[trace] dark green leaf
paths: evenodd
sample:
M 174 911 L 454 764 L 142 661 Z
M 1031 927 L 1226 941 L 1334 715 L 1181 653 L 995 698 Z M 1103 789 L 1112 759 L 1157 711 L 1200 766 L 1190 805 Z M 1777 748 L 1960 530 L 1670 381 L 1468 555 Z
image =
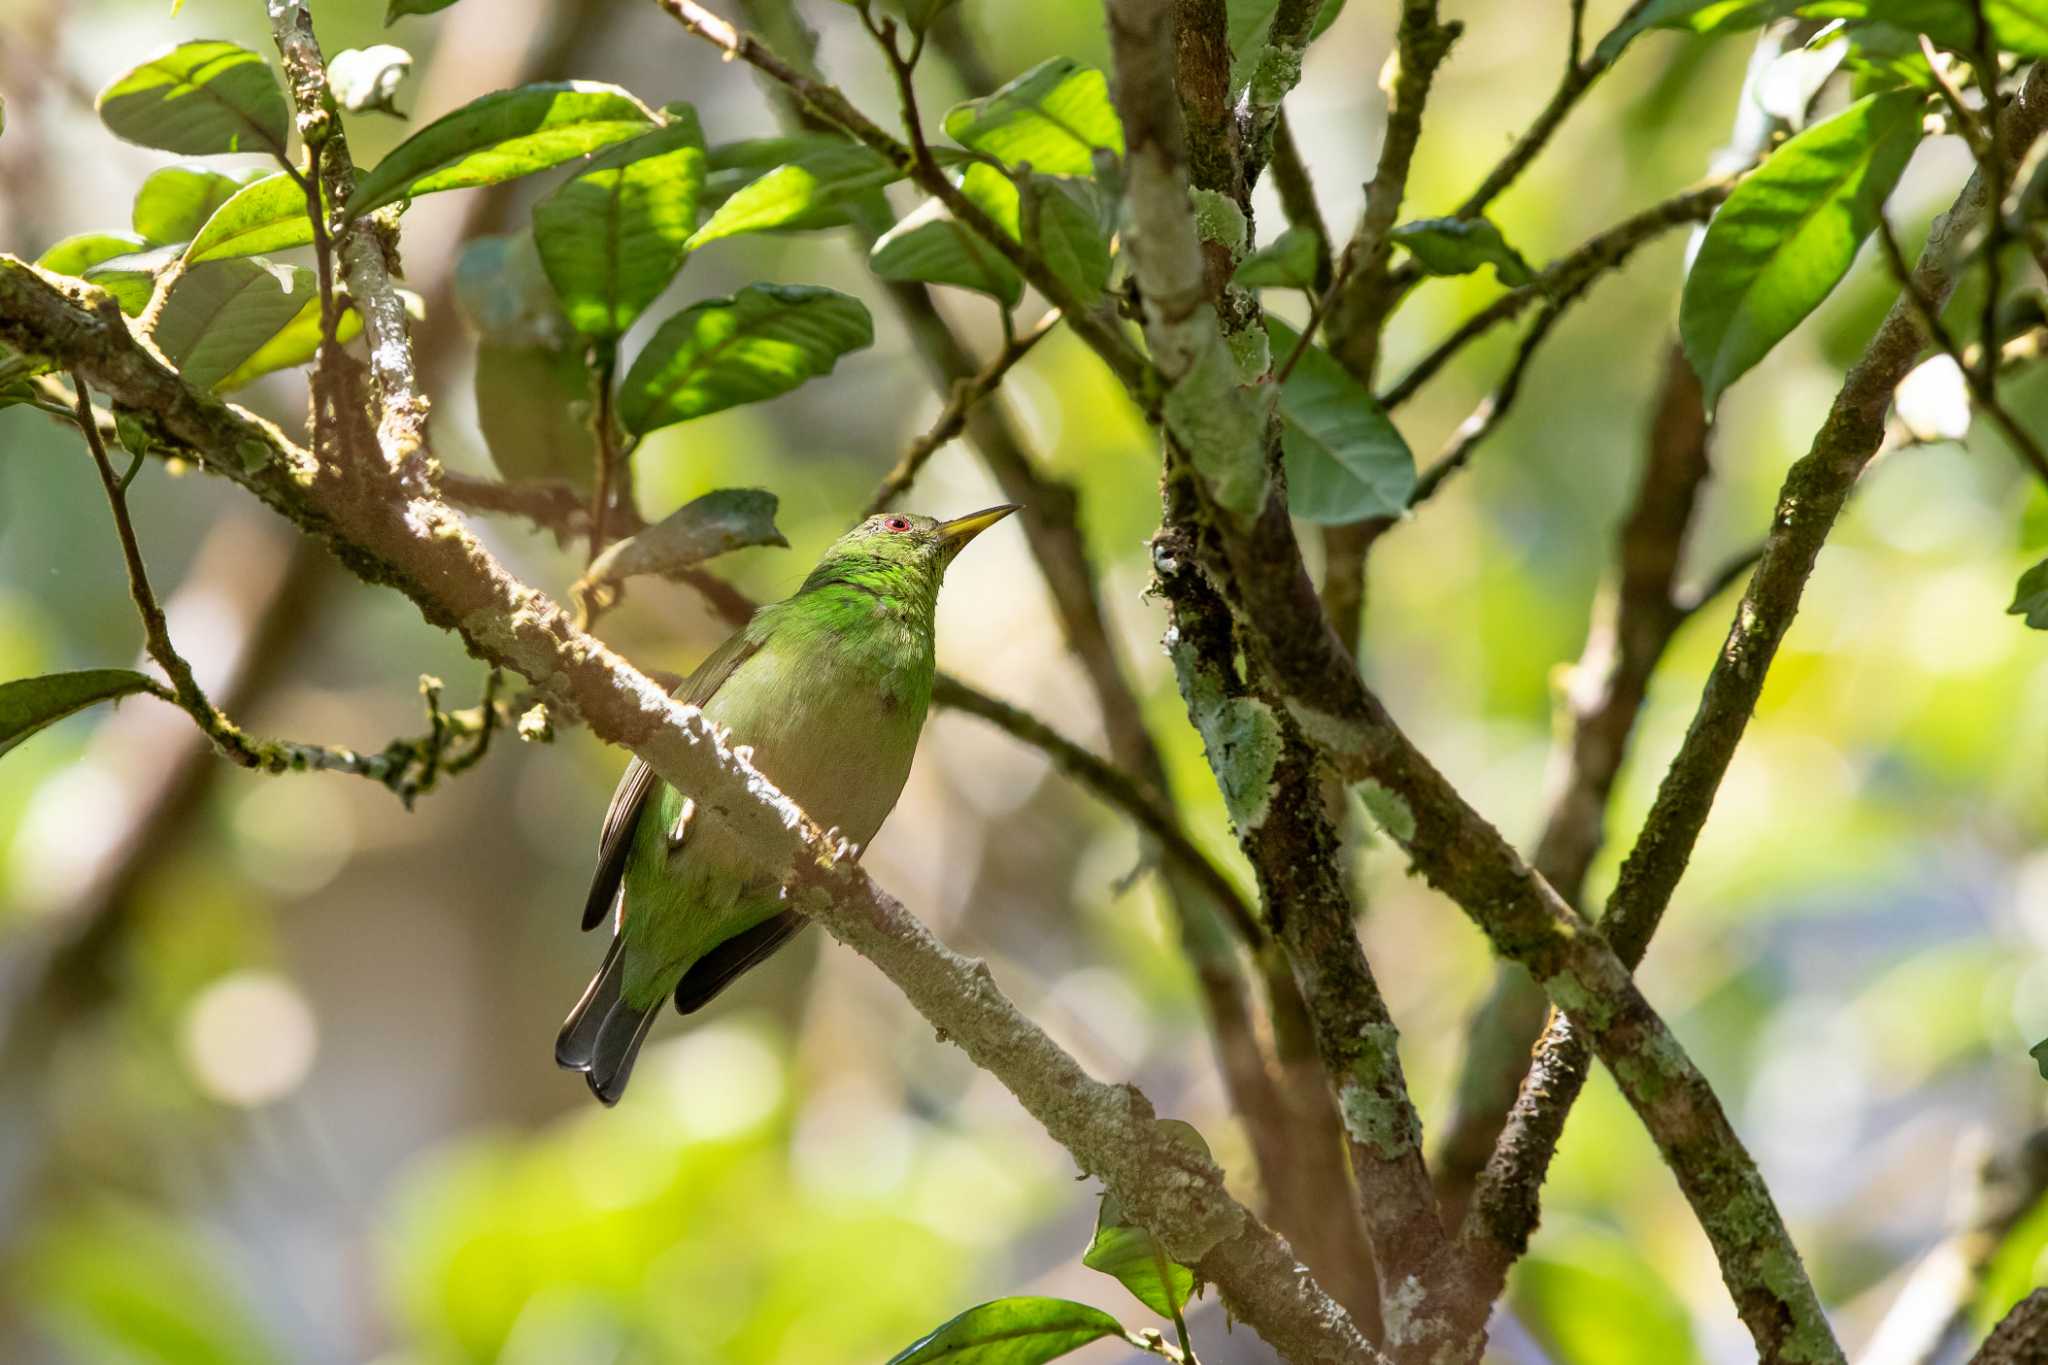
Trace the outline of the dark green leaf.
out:
M 1920 138 L 1923 97 L 1915 90 L 1869 96 L 1783 143 L 1756 172 L 1739 184 L 1711 222 L 1685 282 L 1679 327 L 1686 352 L 1703 385 L 1709 409 L 1728 386 L 1753 366 L 1820 303 L 1847 272 Z
M 619 414 L 625 429 L 637 435 L 729 407 L 774 397 L 832 369 L 841 355 L 873 343 L 872 322 L 866 308 L 856 299 L 823 287 L 770 284 L 745 286 L 735 297 L 698 303 L 664 323 L 633 363 L 619 391 Z
M 134 200 L 132 222 L 134 230 L 152 246 L 189 242 L 208 219 L 245 184 L 245 179 L 218 173 L 201 166 L 170 166 L 154 172 L 144 181 Z
M 748 146 L 749 154 L 782 149 L 789 157 L 729 195 L 688 243 L 692 250 L 719 239 L 743 233 L 798 230 L 837 225 L 846 221 L 840 207 L 853 197 L 875 190 L 901 177 L 898 169 L 878 154 L 857 143 L 833 138 L 774 139 Z M 733 149 L 721 149 L 729 160 Z
M 2048 630 L 2048 560 L 2044 560 L 2024 573 L 2018 582 L 2013 603 L 2008 609 L 2009 614 L 2023 616 L 2030 627 Z
M 1012 167 L 1025 162 L 1040 173 L 1086 177 L 1094 174 L 1094 154 L 1099 148 L 1121 157 L 1124 147 L 1121 125 L 1109 97 L 1104 73 L 1064 57 L 1052 58 L 985 97 L 956 106 L 944 116 L 944 131 L 961 145 L 985 153 Z
M 2043 1079 L 2048 1079 L 2048 1039 L 2033 1046 L 2029 1051 L 2029 1055 L 2035 1059 Z
M 479 348 L 473 382 L 480 428 L 494 464 L 509 481 L 562 480 L 586 492 L 590 486 L 598 450 L 592 419 L 594 403 L 591 375 L 580 355 L 564 348 L 501 344 L 487 339 Z
M 309 244 L 314 240 L 313 224 L 309 215 L 305 189 L 290 173 L 278 172 L 253 181 L 239 189 L 202 224 L 186 249 L 187 264 L 272 252 Z
M 190 383 L 209 388 L 226 379 L 287 327 L 318 294 L 314 273 L 303 268 L 276 266 L 257 258 L 210 262 L 185 271 L 172 286 L 151 334 L 156 345 Z
M 65 238 L 49 247 L 37 261 L 38 265 L 55 273 L 82 278 L 90 267 L 119 256 L 133 254 L 145 249 L 147 244 L 137 237 L 123 233 L 84 233 Z
M 381 112 L 403 117 L 392 103 L 398 88 L 411 69 L 413 58 L 404 49 L 388 44 L 378 44 L 365 49 L 349 49 L 338 53 L 329 61 L 328 72 L 332 93 L 343 109 L 352 112 Z
M 1270 244 L 1247 255 L 1240 264 L 1233 278 L 1235 283 L 1244 288 L 1280 287 L 1308 290 L 1314 288 L 1317 257 L 1317 239 L 1314 231 L 1290 227 Z
M 1022 295 L 1022 279 L 992 245 L 953 218 L 939 199 L 931 199 L 911 213 L 875 243 L 868 264 L 880 278 L 957 286 L 993 296 L 1007 308 L 1015 307 Z
M 384 23 L 388 26 L 396 22 L 399 18 L 411 15 L 430 15 L 451 6 L 457 0 L 390 0 Z
M 685 261 L 706 173 L 706 156 L 695 112 L 682 106 L 666 126 L 610 150 L 544 200 L 534 209 L 534 238 L 540 258 L 570 324 L 589 338 L 617 339 L 664 290 Z
M 147 308 L 161 274 L 177 263 L 184 250 L 183 244 L 173 244 L 128 254 L 105 258 L 84 269 L 83 277 L 113 295 L 128 316 L 138 316 Z
M 1466 219 L 1444 218 L 1412 221 L 1394 228 L 1390 235 L 1393 241 L 1410 252 L 1429 275 L 1454 276 L 1470 273 L 1485 265 L 1492 265 L 1500 282 L 1511 287 L 1529 283 L 1535 277 L 1523 257 L 1504 240 L 1498 228 L 1486 218 Z
M 1414 458 L 1401 435 L 1374 397 L 1322 348 L 1310 346 L 1282 386 L 1278 405 L 1283 424 L 1283 456 L 1287 474 L 1290 511 L 1303 519 L 1324 524 L 1344 524 L 1368 517 L 1401 516 L 1414 486 Z M 1276 366 L 1293 350 L 1299 338 L 1294 329 L 1269 316 L 1267 324 Z
M 576 588 L 579 595 L 596 586 L 642 575 L 670 573 L 737 549 L 767 545 L 787 547 L 788 543 L 774 523 L 779 499 L 762 489 L 721 489 L 702 495 L 633 537 L 610 546 L 592 562 Z
M 547 277 L 530 231 L 503 235 L 478 237 L 465 244 L 456 264 L 455 289 L 458 306 L 480 336 L 499 345 L 566 347 L 573 335 Z
M 1098 1309 L 1068 1300 L 1033 1297 L 1015 1297 L 995 1300 L 967 1310 L 890 1359 L 887 1365 L 1042 1365 L 1103 1337 L 1124 1335 L 1119 1321 Z
M 91 705 L 145 691 L 153 686 L 152 680 L 142 674 L 126 669 L 101 669 L 39 676 L 0 684 L 0 756 L 36 732 L 55 721 Z
M 130 70 L 106 87 L 96 99 L 100 117 L 109 130 L 125 140 L 179 154 L 198 155 L 237 152 L 267 152 L 283 157 L 290 125 L 290 110 L 270 65 L 256 53 L 229 42 L 200 40 L 178 45 Z
M 487 94 L 430 124 L 399 145 L 360 181 L 344 212 L 352 219 L 394 202 L 437 191 L 494 184 L 543 170 L 644 133 L 656 122 L 649 110 L 617 86 L 580 81 L 528 85 Z

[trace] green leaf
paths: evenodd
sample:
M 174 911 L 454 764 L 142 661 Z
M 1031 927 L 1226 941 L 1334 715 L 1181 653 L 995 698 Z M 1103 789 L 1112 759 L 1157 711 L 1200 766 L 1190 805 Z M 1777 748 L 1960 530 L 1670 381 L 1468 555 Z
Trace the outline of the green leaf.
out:
M 1397 517 L 1405 511 L 1415 480 L 1412 452 L 1375 398 L 1323 349 L 1311 345 L 1282 385 L 1278 406 L 1283 423 L 1283 455 L 1289 486 L 1289 505 L 1293 515 L 1322 524 L 1344 524 L 1368 517 Z M 1269 316 L 1266 322 L 1276 364 L 1293 352 L 1299 338 L 1294 329 Z
M 183 243 L 164 246 L 102 259 L 84 270 L 83 277 L 113 295 L 126 315 L 138 316 L 147 308 L 161 274 L 177 263 L 184 249 Z
M 2048 560 L 2044 560 L 2023 574 L 2017 585 L 2014 601 L 2008 609 L 2008 614 L 2023 616 L 2030 627 L 2048 630 Z
M 208 219 L 245 184 L 245 178 L 222 174 L 200 166 L 171 166 L 154 171 L 143 183 L 134 201 L 132 220 L 133 230 L 152 246 L 189 242 Z
M 1254 251 L 1243 259 L 1233 277 L 1235 283 L 1244 288 L 1280 287 L 1310 290 L 1314 288 L 1317 256 L 1317 236 L 1312 230 L 1289 228 L 1267 246 Z
M 1142 1227 L 1118 1221 L 1115 1200 L 1104 1195 L 1094 1236 L 1081 1261 L 1084 1266 L 1115 1278 L 1143 1304 L 1162 1317 L 1173 1317 L 1182 1310 L 1194 1291 L 1195 1272 L 1168 1258 L 1150 1233 Z
M 1812 0 L 1798 7 L 1801 16 L 1882 23 L 1909 34 L 1925 33 L 1935 45 L 1969 55 L 1976 47 L 1975 17 L 1970 4 L 1952 0 Z M 2039 0 L 1982 0 L 1982 12 L 1997 48 L 2026 57 L 2048 57 L 2048 5 Z
M 387 43 L 363 49 L 350 49 L 337 53 L 328 63 L 328 75 L 332 93 L 343 109 L 352 112 L 381 112 L 404 118 L 392 103 L 399 86 L 410 71 L 414 58 L 403 49 Z
M 1023 243 L 1027 234 L 1023 218 L 1023 195 L 1028 193 L 1036 209 L 1035 240 L 1025 243 L 1043 257 L 1050 269 L 1089 303 L 1106 285 L 1112 268 L 1105 217 L 1091 184 L 1035 174 L 1027 178 L 1021 191 L 1014 179 L 984 162 L 968 166 L 959 181 L 964 194 L 987 214 L 1013 239 Z
M 1234 94 L 1250 84 L 1269 46 L 1271 21 L 1278 7 L 1278 0 L 1227 0 L 1227 39 L 1232 56 L 1230 87 Z M 1346 0 L 1324 0 L 1306 38 L 1310 44 L 1322 36 L 1341 14 Z
M 728 196 L 688 243 L 691 251 L 720 239 L 744 233 L 799 230 L 838 225 L 847 220 L 839 208 L 850 199 L 888 184 L 901 177 L 897 168 L 880 155 L 859 144 L 836 138 L 771 139 L 748 147 L 752 155 L 769 150 L 784 150 L 789 158 Z M 729 159 L 733 149 L 721 149 Z
M 1703 385 L 1707 407 L 1821 303 L 1848 270 L 1920 139 L 1923 98 L 1916 90 L 1868 96 L 1783 143 L 1757 171 L 1738 185 L 1712 220 L 1685 281 L 1679 328 L 1686 352 Z
M 0 684 L 0 756 L 47 725 L 93 704 L 114 700 L 150 689 L 154 682 L 143 674 L 125 669 L 99 669 L 39 676 Z
M 237 390 L 266 374 L 307 364 L 315 358 L 321 339 L 320 303 L 316 288 L 297 314 L 281 329 L 214 385 L 216 391 L 224 393 Z M 362 332 L 360 315 L 351 307 L 344 307 L 337 321 L 336 334 L 338 343 L 346 344 Z
M 1123 133 L 1102 72 L 1065 57 L 1053 57 L 987 96 L 955 106 L 944 116 L 944 132 L 963 146 L 989 155 L 1011 167 L 1026 162 L 1036 171 L 1047 174 L 1088 177 L 1094 174 L 1094 153 L 1100 148 L 1120 157 L 1124 150 Z
M 1654 0 L 1611 31 L 1597 46 L 1594 59 L 1605 64 L 1614 61 L 1633 38 L 1651 28 L 1675 29 L 1701 33 L 1717 33 L 1757 27 L 1798 7 L 1798 0 Z
M 273 252 L 309 244 L 314 240 L 313 224 L 309 215 L 305 188 L 291 175 L 280 171 L 245 184 L 215 210 L 193 236 L 184 256 L 188 264 Z
M 1468 219 L 1446 218 L 1418 220 L 1395 227 L 1390 234 L 1392 240 L 1410 252 L 1427 274 L 1451 277 L 1470 273 L 1491 264 L 1500 283 L 1512 287 L 1528 284 L 1535 276 L 1522 256 L 1506 242 L 1498 228 L 1484 217 Z
M 344 212 L 352 220 L 381 207 L 430 192 L 494 184 L 543 170 L 645 133 L 657 120 L 630 94 L 616 86 L 582 81 L 531 84 L 487 94 L 431 123 L 398 146 L 360 181 Z
M 2029 1055 L 2035 1059 L 2043 1079 L 2048 1079 L 2048 1039 L 2033 1046 L 2029 1051 Z
M 1014 308 L 1021 299 L 1023 283 L 1015 269 L 988 242 L 953 218 L 942 202 L 931 198 L 876 241 L 869 258 L 869 265 L 880 278 L 952 285 L 991 295 L 1006 308 Z
M 99 94 L 96 103 L 102 122 L 117 136 L 138 144 L 185 155 L 262 151 L 284 157 L 290 125 L 290 110 L 271 66 L 257 53 L 225 41 L 199 40 L 180 44 L 121 75 Z
M 707 170 L 704 146 L 694 111 L 683 105 L 667 125 L 612 149 L 534 208 L 534 239 L 540 258 L 570 324 L 584 336 L 616 340 L 663 291 L 684 263 Z
M 481 337 L 500 345 L 566 348 L 573 335 L 543 267 L 532 232 L 477 237 L 464 245 L 456 265 L 455 288 L 457 305 Z
M 82 278 L 90 267 L 119 256 L 133 254 L 145 249 L 147 244 L 137 237 L 123 233 L 84 233 L 64 238 L 51 246 L 38 258 L 37 265 L 58 274 Z
M 385 26 L 393 25 L 399 18 L 411 15 L 429 15 L 450 7 L 457 0 L 390 0 L 385 20 Z
M 832 369 L 840 356 L 873 343 L 872 320 L 860 301 L 824 287 L 755 283 L 732 297 L 699 302 L 665 322 L 634 362 L 619 390 L 619 415 L 625 430 L 637 435 L 723 409 L 774 397 Z
M 965 1311 L 893 1357 L 886 1365 L 1041 1365 L 1104 1337 L 1125 1335 L 1121 1324 L 1107 1313 L 1087 1305 L 1061 1299 L 1013 1296 L 988 1302 Z
M 561 480 L 583 491 L 590 489 L 598 447 L 592 423 L 594 400 L 591 375 L 580 355 L 565 348 L 530 345 L 509 345 L 487 340 L 479 346 L 473 385 L 481 431 L 494 465 L 509 481 Z
M 1651 1360 L 1661 1365 L 1688 1365 L 1701 1359 L 1687 1306 L 1637 1247 L 1614 1233 L 1568 1222 L 1549 1233 L 1544 1249 L 1527 1256 L 1517 1269 L 1511 1303 L 1554 1359 L 1585 1365 L 1634 1365 Z M 1627 1323 L 1626 1331 L 1616 1331 L 1616 1323 Z
M 670 573 L 737 549 L 767 545 L 787 548 L 788 542 L 774 523 L 779 499 L 763 489 L 719 489 L 699 497 L 631 538 L 611 545 L 591 563 L 575 590 L 580 596 L 599 585 L 642 575 Z
M 257 258 L 211 262 L 188 270 L 176 280 L 157 318 L 151 339 L 189 382 L 207 388 L 222 382 L 295 320 L 310 299 L 318 300 L 314 272 L 303 268 L 276 266 Z

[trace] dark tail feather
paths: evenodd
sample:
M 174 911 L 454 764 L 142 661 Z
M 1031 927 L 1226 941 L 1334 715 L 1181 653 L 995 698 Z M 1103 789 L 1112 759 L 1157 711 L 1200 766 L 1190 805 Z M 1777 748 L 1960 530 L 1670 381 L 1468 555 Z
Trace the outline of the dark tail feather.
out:
M 623 1093 L 641 1045 L 659 1011 L 659 1005 L 638 1010 L 623 999 L 624 937 L 616 935 L 600 968 L 564 1024 L 556 1044 L 556 1060 L 560 1067 L 585 1073 L 591 1092 L 607 1106 L 615 1105 Z

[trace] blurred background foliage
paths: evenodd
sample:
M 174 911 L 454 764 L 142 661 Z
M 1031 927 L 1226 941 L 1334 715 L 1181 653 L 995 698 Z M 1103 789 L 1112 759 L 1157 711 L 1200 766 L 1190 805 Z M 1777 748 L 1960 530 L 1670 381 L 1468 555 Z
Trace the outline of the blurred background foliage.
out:
M 1095 1205 L 1060 1151 L 855 957 L 809 934 L 693 1024 L 664 1023 L 625 1104 L 601 1113 L 548 1049 L 600 946 L 574 932 L 599 815 L 623 759 L 578 733 L 501 750 L 409 813 L 377 786 L 338 776 L 260 778 L 192 756 L 185 718 L 145 699 L 59 724 L 0 764 L 0 1360 L 31 1362 L 878 1362 L 969 1302 L 1013 1291 L 1077 1296 L 1147 1325 L 1112 1282 L 1079 1267 Z M 1756 1151 L 1851 1345 L 1867 1338 L 1916 1257 L 1948 1230 L 1976 1159 L 2042 1123 L 2045 1090 L 2025 1052 L 2048 1028 L 2048 647 L 2004 612 L 2016 573 L 2048 548 L 2048 502 L 1982 429 L 1968 443 L 1897 448 L 1875 465 L 1829 547 L 1644 977 Z M 1511 838 L 1533 833 L 1559 669 L 1577 656 L 1673 325 L 1685 243 L 1672 233 L 1597 287 L 1548 342 L 1511 422 L 1372 562 L 1367 672 L 1423 748 Z M 1132 1078 L 1243 1170 L 1186 969 L 1126 827 L 978 721 L 940 714 L 870 867 L 1100 1074 Z M 398 597 L 359 587 L 223 484 L 149 468 L 132 500 L 184 652 L 227 677 L 252 729 L 371 749 L 421 728 L 417 675 L 436 673 L 469 705 L 482 672 Z M 792 550 L 743 550 L 722 565 L 753 594 L 785 593 L 940 403 L 851 244 L 827 235 L 732 239 L 692 258 L 672 303 L 767 279 L 828 283 L 872 302 L 879 340 L 796 395 L 660 432 L 637 452 L 638 499 L 650 517 L 721 485 L 773 489 Z M 1598 1074 L 1569 1128 L 1495 1351 L 1502 1361 L 1738 1360 L 1749 1353 L 1701 1233 L 1625 1104 Z M 0 0 L 0 248 L 31 256 L 67 233 L 124 225 L 134 185 L 168 158 L 114 141 L 92 116 L 91 92 L 158 47 L 199 35 L 270 49 L 262 6 L 243 1 Z M 479 0 L 383 29 L 384 0 L 326 0 L 316 9 L 327 51 L 393 40 L 418 59 L 398 102 L 416 126 L 488 89 L 546 75 L 616 80 L 650 103 L 691 100 L 715 143 L 774 130 L 759 89 L 646 3 Z M 1749 44 L 1652 33 L 1605 80 L 1494 217 L 1535 264 L 1698 177 L 1728 130 Z M 1083 348 L 1056 332 L 1004 389 L 1048 468 L 1082 488 L 1083 527 L 1197 836 L 1228 862 L 1232 842 L 1142 597 L 1158 460 L 1142 423 Z M 76 434 L 22 407 L 0 414 L 0 677 L 127 663 L 138 641 L 104 504 Z M 1764 528 L 1775 489 L 1892 290 L 1870 252 L 1847 284 L 1721 406 L 1712 487 L 1691 558 L 1701 572 Z M 1445 1116 L 1464 1024 L 1492 969 L 1480 939 L 1382 843 L 1358 841 L 1366 943 L 1392 1004 L 1424 1121 Z M 1446 6 L 1468 29 L 1437 84 L 1407 213 L 1448 212 L 1542 102 L 1564 57 L 1567 5 L 1475 0 Z M 940 611 L 942 664 L 1101 743 L 1019 534 L 1006 528 L 961 561 Z M 1352 222 L 1378 141 L 1390 7 L 1355 0 L 1313 52 L 1290 109 L 1332 224 Z M 408 282 L 428 298 L 421 343 L 445 463 L 487 473 L 448 276 L 462 236 L 518 226 L 552 175 L 507 194 L 435 196 L 406 216 Z M 1603 896 L 1727 624 L 1725 600 L 1685 628 L 1654 685 L 1593 886 Z M 1094 0 L 967 4 L 963 21 L 1000 77 L 1058 53 L 1101 64 L 1105 40 Z M 646 582 L 605 623 L 605 636 L 644 666 L 686 672 L 724 633 L 684 588 Z M 1513 339 L 1475 346 L 1400 415 L 1424 459 L 1496 381 Z M 1429 283 L 1395 320 L 1390 374 L 1500 288 L 1488 272 Z M 892 109 L 883 71 L 845 10 L 814 2 L 824 62 L 866 109 Z M 1986 1322 L 2048 1272 L 2048 1212 L 2036 1209 L 1999 1249 L 1978 1310 Z M 1916 235 L 1962 175 L 1962 150 L 1937 141 L 1921 149 L 1892 211 Z M 944 516 L 997 500 L 968 449 L 935 458 L 909 505 Z M 560 592 L 583 562 L 542 535 L 499 521 L 485 533 L 526 580 Z M 1272 1358 L 1209 1299 L 1193 1327 L 1210 1363 Z M 275 376 L 246 397 L 280 421 L 303 416 L 302 380 Z M 940 305 L 987 348 L 1000 340 L 988 301 L 953 292 Z M 365 116 L 350 125 L 360 165 L 403 138 L 408 124 Z M 2037 419 L 2048 399 L 2025 377 L 2010 401 Z M 928 109 L 964 92 L 935 64 Z M 1262 189 L 1261 242 L 1281 225 Z

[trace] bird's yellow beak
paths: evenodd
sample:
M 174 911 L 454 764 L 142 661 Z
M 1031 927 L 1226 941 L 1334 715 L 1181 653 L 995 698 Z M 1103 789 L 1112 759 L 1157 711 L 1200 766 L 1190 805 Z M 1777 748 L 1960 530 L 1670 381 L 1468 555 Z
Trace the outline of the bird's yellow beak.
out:
M 1020 509 L 1019 504 L 1003 504 L 944 522 L 937 529 L 949 559 L 981 532 Z

